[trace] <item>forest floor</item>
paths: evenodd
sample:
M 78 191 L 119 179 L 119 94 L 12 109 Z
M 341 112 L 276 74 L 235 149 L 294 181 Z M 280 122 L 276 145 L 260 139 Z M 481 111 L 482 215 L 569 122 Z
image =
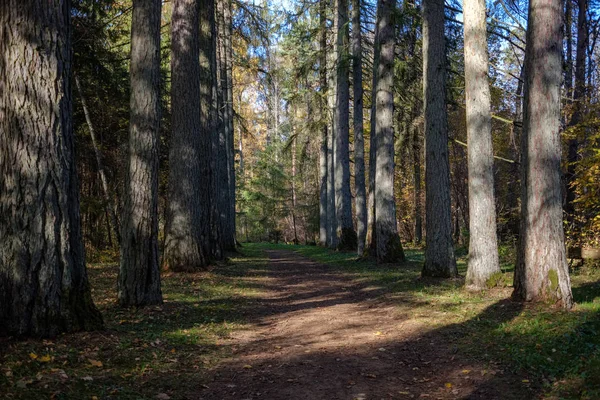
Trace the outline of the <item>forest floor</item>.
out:
M 28 340 L 0 339 L 0 398 L 15 399 L 275 399 L 469 399 L 600 398 L 600 270 L 584 266 L 571 273 L 577 306 L 571 312 L 511 302 L 511 287 L 498 287 L 476 294 L 462 290 L 462 280 L 420 279 L 419 274 L 423 256 L 421 250 L 407 250 L 407 263 L 377 266 L 370 260 L 357 261 L 355 255 L 307 246 L 248 244 L 229 261 L 206 272 L 191 274 L 163 274 L 164 305 L 124 311 L 115 305 L 116 264 L 93 264 L 89 270 L 94 299 L 104 315 L 105 331 L 62 335 L 51 340 Z M 510 265 L 504 265 L 504 275 L 498 279 L 500 284 L 511 281 Z M 464 275 L 464 258 L 459 265 Z

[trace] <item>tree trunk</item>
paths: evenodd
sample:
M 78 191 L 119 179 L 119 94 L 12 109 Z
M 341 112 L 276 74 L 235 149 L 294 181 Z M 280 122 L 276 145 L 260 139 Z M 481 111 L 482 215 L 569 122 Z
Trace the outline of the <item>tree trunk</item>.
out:
M 565 71 L 565 88 L 566 96 L 569 100 L 572 96 L 573 82 L 573 68 L 572 45 L 573 40 L 572 33 L 572 27 L 573 19 L 572 10 L 573 0 L 565 0 L 565 34 L 566 38 Z
M 201 131 L 200 103 L 199 34 L 199 8 L 196 0 L 174 0 L 171 24 L 172 33 L 171 64 L 171 99 L 172 109 L 171 124 L 172 128 L 169 155 L 169 185 L 165 235 L 166 235 L 163 262 L 165 267 L 174 271 L 193 271 L 202 269 L 207 265 L 209 206 L 209 192 L 205 189 L 209 184 L 210 138 Z
M 118 281 L 118 298 L 121 306 L 140 306 L 162 303 L 158 254 L 158 156 L 160 113 L 160 34 L 161 0 L 134 0 L 133 7 L 131 41 L 131 64 L 130 68 L 131 82 L 129 147 L 128 163 L 125 184 L 120 271 Z
M 349 143 L 349 60 L 348 45 L 349 39 L 348 16 L 348 0 L 336 0 L 338 17 L 336 46 L 337 50 L 336 103 L 334 116 L 335 134 L 334 164 L 335 174 L 335 202 L 337 222 L 337 234 L 339 238 L 338 249 L 343 250 L 357 250 L 357 238 L 352 219 L 352 198 L 350 188 Z
M 335 141 L 335 118 L 331 117 L 335 114 L 336 94 L 337 90 L 335 69 L 337 48 L 333 46 L 335 50 L 330 55 L 329 60 L 329 69 L 328 100 L 328 108 L 330 111 L 330 125 L 328 131 L 328 176 L 327 189 L 329 232 L 328 244 L 331 249 L 337 249 L 339 239 L 337 231 L 338 221 L 336 217 L 335 196 L 335 165 L 334 161 Z M 336 10 L 337 2 L 334 2 L 333 19 L 334 19 L 332 32 L 332 43 L 336 42 L 337 23 L 338 17 Z
M 225 46 L 226 68 L 226 80 L 227 88 L 226 93 L 227 97 L 226 101 L 227 119 L 227 167 L 229 191 L 228 217 L 229 231 L 232 233 L 228 239 L 230 245 L 235 252 L 237 247 L 236 238 L 236 207 L 235 203 L 236 193 L 235 157 L 234 132 L 233 84 L 233 59 L 232 36 L 232 0 L 224 0 Z
M 425 261 L 422 273 L 424 276 L 453 277 L 457 275 L 457 271 L 452 238 L 449 160 L 448 149 L 448 127 L 446 105 L 446 66 L 444 20 L 444 0 L 423 0 L 423 73 L 425 125 L 425 180 L 426 202 L 426 244 Z
M 0 132 L 0 253 L 0 335 L 51 337 L 63 332 L 97 329 L 102 328 L 102 317 L 92 302 L 87 276 L 80 222 L 79 185 L 75 164 L 70 77 L 71 72 L 70 9 L 69 1 L 25 1 L 9 0 L 0 3 Z
M 422 238 L 422 216 L 421 193 L 421 151 L 420 140 L 417 127 L 413 127 L 413 155 L 414 161 L 413 172 L 414 194 L 414 245 L 420 245 Z
M 568 309 L 572 307 L 573 301 L 566 259 L 562 217 L 560 169 L 561 153 L 560 128 L 560 87 L 562 78 L 561 57 L 562 29 L 561 0 L 530 0 L 529 7 L 525 69 L 524 124 L 522 138 L 522 169 L 521 226 L 515 273 L 513 298 L 526 301 L 553 301 Z
M 472 290 L 482 290 L 486 288 L 487 280 L 494 274 L 500 272 L 496 226 L 494 188 L 493 155 L 491 127 L 490 92 L 488 80 L 488 51 L 486 33 L 486 7 L 485 0 L 464 0 L 464 46 L 468 153 L 469 223 L 469 257 L 465 286 Z
M 223 258 L 222 239 L 219 211 L 219 170 L 218 166 L 219 154 L 219 141 L 217 97 L 216 45 L 215 0 L 200 0 L 199 9 L 199 22 L 200 28 L 199 32 L 200 98 L 200 135 L 210 139 L 210 169 L 207 175 L 210 179 L 209 204 L 209 214 L 210 224 L 208 224 L 209 241 L 209 249 L 207 255 L 214 259 L 219 260 Z
M 376 149 L 377 145 L 376 140 L 376 106 L 377 70 L 377 66 L 379 65 L 380 49 L 378 41 L 375 39 L 374 48 L 373 70 L 371 98 L 370 123 L 369 158 L 369 178 L 367 198 L 367 224 L 366 247 L 365 255 L 376 256 L 377 252 L 376 223 L 375 193 L 376 183 Z M 379 24 L 376 24 L 374 38 L 378 37 Z M 379 14 L 380 10 L 378 8 L 377 13 L 377 21 L 382 17 Z
M 320 28 L 320 34 L 319 75 L 320 93 L 319 102 L 319 106 L 321 114 L 321 131 L 319 161 L 319 173 L 320 191 L 319 214 L 320 220 L 319 239 L 319 244 L 324 247 L 327 246 L 329 229 L 329 222 L 327 208 L 328 203 L 327 182 L 328 176 L 327 159 L 328 147 L 327 142 L 328 138 L 327 109 L 327 66 L 326 57 L 327 37 L 326 14 L 326 0 L 320 0 L 319 8 Z
M 233 228 L 231 212 L 231 205 L 233 201 L 231 197 L 231 183 L 230 162 L 229 158 L 230 154 L 230 133 L 228 95 L 228 59 L 227 36 L 229 32 L 226 15 L 228 7 L 228 0 L 217 0 L 217 11 L 216 15 L 218 20 L 217 34 L 218 40 L 218 55 L 217 59 L 219 74 L 218 100 L 219 118 L 219 148 L 218 152 L 219 188 L 220 197 L 219 204 L 219 211 L 221 222 L 222 244 L 223 250 L 230 251 L 235 251 L 235 232 L 231 229 Z
M 376 141 L 375 214 L 376 218 L 377 244 L 377 261 L 381 263 L 403 261 L 404 255 L 397 229 L 395 196 L 394 195 L 394 116 L 394 72 L 395 32 L 393 18 L 395 11 L 395 0 L 379 0 L 377 16 L 378 34 L 376 38 L 380 51 L 377 68 L 376 103 L 376 128 L 375 133 Z
M 294 236 L 294 244 L 297 245 L 299 244 L 297 230 L 296 215 L 297 199 L 296 188 L 295 184 L 297 171 L 296 170 L 296 137 L 293 138 L 291 152 L 292 150 L 292 168 L 291 185 L 292 203 L 292 207 L 291 211 L 292 215 L 292 220 Z
M 362 65 L 361 22 L 361 0 L 353 0 L 352 5 L 352 26 L 353 80 L 353 87 L 354 109 L 353 117 L 354 139 L 354 161 L 355 177 L 356 197 L 355 202 L 357 225 L 357 255 L 362 256 L 365 245 L 367 225 L 367 218 L 365 176 L 363 123 L 363 88 Z
M 117 215 L 113 206 L 108 187 L 108 183 L 100 151 L 96 139 L 95 131 L 83 92 L 78 78 L 75 74 L 74 77 L 75 85 L 79 96 L 86 121 L 88 127 L 97 164 L 103 192 L 103 197 L 110 216 L 110 223 L 108 231 L 110 238 L 111 232 L 110 234 L 111 228 L 115 232 L 117 239 L 117 243 L 121 242 L 119 225 Z

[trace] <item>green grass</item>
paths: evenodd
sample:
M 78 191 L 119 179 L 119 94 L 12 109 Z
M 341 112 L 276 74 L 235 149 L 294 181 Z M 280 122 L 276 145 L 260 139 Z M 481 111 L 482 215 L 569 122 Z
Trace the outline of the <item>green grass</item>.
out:
M 489 362 L 501 362 L 506 368 L 523 375 L 524 379 L 540 386 L 544 396 L 551 398 L 595 399 L 600 398 L 600 269 L 584 267 L 571 272 L 574 299 L 577 303 L 573 311 L 567 312 L 545 305 L 522 304 L 510 302 L 511 287 L 495 288 L 479 293 L 470 293 L 463 289 L 461 280 L 442 280 L 420 279 L 420 270 L 424 260 L 422 250 L 405 249 L 407 260 L 404 264 L 378 266 L 371 260 L 358 260 L 354 253 L 335 252 L 315 246 L 299 246 L 277 245 L 277 249 L 290 249 L 339 271 L 352 274 L 358 279 L 386 289 L 386 297 L 397 301 L 398 306 L 414 318 L 424 320 L 436 329 L 424 334 L 431 336 L 451 336 L 460 350 L 474 358 Z M 502 281 L 512 283 L 512 265 L 504 262 Z M 466 257 L 458 257 L 459 272 L 464 275 L 466 268 Z
M 263 271 L 267 260 L 259 248 L 247 248 L 223 265 L 215 267 L 212 271 L 192 274 L 162 274 L 164 305 L 137 309 L 121 309 L 116 304 L 116 279 L 118 266 L 110 263 L 89 265 L 88 271 L 95 302 L 102 312 L 105 323 L 105 331 L 62 335 L 51 340 L 5 340 L 0 343 L 0 398 L 37 399 L 45 398 L 64 399 L 102 399 L 107 398 L 130 399 L 154 398 L 158 393 L 172 391 L 179 393 L 196 390 L 207 369 L 232 352 L 226 340 L 233 331 L 244 328 L 248 323 L 246 315 L 256 297 L 260 295 L 260 288 L 247 282 L 243 278 Z
M 89 272 L 95 302 L 104 314 L 105 331 L 64 335 L 51 340 L 22 340 L 4 339 L 0 341 L 0 397 L 26 399 L 53 398 L 97 399 L 109 398 L 130 399 L 153 398 L 160 392 L 169 392 L 172 399 L 183 398 L 186 393 L 192 393 L 205 381 L 206 371 L 235 350 L 228 338 L 233 332 L 250 326 L 249 315 L 265 289 L 263 280 L 268 260 L 265 254 L 266 249 L 283 249 L 295 251 L 367 286 L 380 289 L 386 300 L 395 304 L 403 316 L 423 325 L 422 338 L 450 340 L 460 353 L 484 363 L 500 363 L 503 368 L 517 372 L 547 398 L 590 399 L 600 398 L 600 270 L 588 267 L 579 268 L 571 274 L 576 307 L 572 312 L 566 312 L 544 305 L 525 305 L 508 301 L 511 287 L 494 288 L 480 293 L 465 292 L 462 279 L 443 280 L 419 278 L 424 255 L 420 249 L 404 249 L 408 260 L 402 264 L 377 265 L 371 260 L 358 260 L 354 253 L 333 252 L 319 247 L 263 244 L 245 244 L 239 255 L 207 272 L 191 274 L 163 274 L 163 291 L 165 302 L 162 306 L 124 310 L 115 305 L 117 265 L 108 263 L 90 265 Z M 502 280 L 511 282 L 512 265 L 504 263 Z M 462 255 L 457 262 L 462 275 L 466 270 L 466 258 Z

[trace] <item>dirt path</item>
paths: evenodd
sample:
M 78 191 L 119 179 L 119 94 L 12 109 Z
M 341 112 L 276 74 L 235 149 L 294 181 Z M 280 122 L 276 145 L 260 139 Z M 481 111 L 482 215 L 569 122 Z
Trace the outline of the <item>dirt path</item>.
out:
M 267 276 L 260 281 L 267 294 L 259 300 L 252 316 L 252 329 L 238 333 L 231 339 L 235 352 L 233 357 L 223 362 L 211 372 L 204 386 L 194 397 L 204 399 L 397 399 L 420 398 L 443 399 L 526 399 L 536 397 L 519 376 L 503 371 L 498 365 L 470 360 L 459 352 L 452 340 L 463 334 L 458 326 L 434 330 L 411 318 L 406 308 L 387 300 L 382 289 L 366 286 L 341 273 L 333 272 L 326 267 L 291 252 L 269 251 L 270 262 Z

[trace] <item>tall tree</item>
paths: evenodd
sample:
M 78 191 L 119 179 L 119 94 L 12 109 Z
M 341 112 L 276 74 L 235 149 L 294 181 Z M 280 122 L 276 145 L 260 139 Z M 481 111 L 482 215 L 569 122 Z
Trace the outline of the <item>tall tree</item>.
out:
M 425 124 L 425 181 L 426 203 L 426 243 L 425 262 L 422 272 L 424 276 L 451 277 L 458 275 L 452 238 L 449 160 L 448 151 L 448 126 L 446 106 L 446 66 L 444 20 L 444 0 L 423 0 L 423 73 Z
M 79 185 L 74 162 L 74 140 L 72 126 L 70 9 L 70 1 L 26 1 L 11 0 L 0 2 L 0 103 L 0 233 L 0 335 L 31 336 L 54 336 L 62 332 L 102 328 L 102 317 L 92 302 L 87 276 L 80 224 Z
M 210 186 L 209 164 L 210 160 L 210 136 L 201 134 L 200 93 L 199 37 L 199 5 L 197 0 L 174 0 L 171 23 L 171 131 L 169 157 L 169 182 L 163 263 L 166 267 L 174 271 L 192 271 L 204 268 L 207 263 L 208 223 L 210 215 L 210 203 L 209 192 L 205 188 Z
M 566 258 L 562 218 L 560 167 L 561 157 L 560 126 L 560 89 L 562 78 L 561 44 L 562 40 L 562 16 L 560 0 L 531 0 L 529 4 L 525 69 L 524 120 L 522 137 L 521 216 L 520 234 L 515 273 L 513 297 L 526 301 L 554 301 L 569 309 L 573 302 Z
M 337 0 L 337 24 L 336 31 L 337 35 L 336 48 L 337 62 L 336 73 L 336 99 L 334 117 L 334 136 L 335 140 L 334 159 L 335 176 L 334 180 L 335 188 L 335 202 L 337 222 L 337 232 L 339 239 L 338 248 L 345 250 L 355 250 L 357 246 L 357 236 L 353 225 L 350 183 L 349 150 L 349 48 L 348 0 Z
M 232 174 L 233 161 L 229 158 L 233 157 L 233 133 L 230 121 L 233 116 L 229 101 L 230 67 L 229 55 L 230 37 L 230 5 L 228 0 L 216 0 L 217 4 L 216 16 L 217 20 L 217 36 L 218 40 L 217 53 L 218 77 L 218 101 L 219 119 L 218 130 L 219 134 L 218 161 L 219 191 L 220 195 L 219 204 L 219 213 L 221 217 L 221 242 L 224 250 L 234 251 L 236 247 L 235 236 L 235 217 L 232 213 L 234 201 L 231 185 L 235 185 Z
M 321 111 L 321 131 L 319 161 L 319 189 L 320 193 L 319 212 L 319 220 L 320 224 L 319 237 L 319 244 L 322 246 L 327 246 L 329 230 L 329 222 L 327 206 L 328 204 L 328 193 L 327 189 L 328 175 L 328 164 L 327 159 L 328 149 L 327 98 L 327 29 L 326 6 L 326 0 L 320 0 L 319 5 L 319 22 L 320 26 L 319 51 L 319 84 L 320 88 L 319 107 Z
M 327 188 L 329 237 L 328 242 L 328 246 L 333 249 L 337 248 L 339 239 L 338 234 L 338 222 L 336 206 L 335 183 L 335 126 L 336 100 L 337 87 L 336 80 L 337 73 L 335 68 L 338 49 L 336 45 L 338 19 L 337 6 L 337 0 L 333 2 L 333 19 L 331 37 L 332 47 L 334 50 L 329 53 L 328 62 L 329 81 L 328 88 L 328 108 L 330 111 L 328 134 L 328 167 Z
M 466 283 L 467 288 L 481 290 L 486 288 L 486 283 L 490 276 L 500 271 L 497 242 L 494 188 L 493 156 L 491 126 L 490 93 L 488 78 L 488 51 L 486 35 L 486 7 L 485 0 L 464 0 L 463 10 L 464 30 L 464 44 L 466 108 L 468 148 L 469 218 L 469 256 Z
M 128 164 L 126 173 L 122 229 L 121 257 L 118 284 L 118 293 L 119 303 L 123 306 L 140 306 L 152 304 L 160 304 L 162 300 L 158 254 L 158 156 L 160 113 L 160 38 L 161 0 L 134 0 L 131 30 L 131 64 L 130 68 L 131 82 L 129 145 Z
M 199 0 L 199 22 L 200 28 L 199 32 L 200 82 L 200 136 L 210 138 L 210 169 L 207 175 L 210 179 L 209 202 L 209 214 L 210 224 L 206 224 L 209 235 L 209 249 L 207 253 L 212 258 L 218 260 L 222 259 L 223 253 L 221 226 L 219 211 L 219 147 L 218 113 L 217 106 L 216 34 L 215 13 L 215 0 Z
M 394 194 L 394 100 L 394 84 L 395 26 L 393 21 L 395 12 L 395 0 L 379 0 L 377 16 L 378 33 L 376 40 L 380 52 L 377 65 L 376 106 L 376 128 L 375 132 L 376 140 L 375 210 L 377 237 L 377 262 L 392 262 L 404 260 L 404 255 L 397 230 L 396 211 L 396 206 Z
M 376 171 L 376 150 L 377 146 L 375 133 L 376 131 L 376 99 L 377 77 L 378 77 L 377 68 L 379 64 L 380 50 L 379 42 L 376 39 L 374 45 L 371 94 L 370 127 L 369 150 L 369 177 L 367 197 L 367 220 L 366 253 L 371 256 L 376 256 L 377 250 L 376 210 L 375 205 Z M 375 39 L 379 36 L 378 32 L 379 24 L 375 24 Z M 380 21 L 381 17 L 379 14 L 380 10 L 378 7 L 376 19 Z
M 357 225 L 357 252 L 360 257 L 363 254 L 365 245 L 367 225 L 366 189 L 365 184 L 364 142 L 363 127 L 363 93 L 362 60 L 361 25 L 361 0 L 352 0 L 352 49 L 353 97 L 354 101 L 353 114 L 354 146 L 354 160 L 355 178 L 356 198 L 355 202 Z

